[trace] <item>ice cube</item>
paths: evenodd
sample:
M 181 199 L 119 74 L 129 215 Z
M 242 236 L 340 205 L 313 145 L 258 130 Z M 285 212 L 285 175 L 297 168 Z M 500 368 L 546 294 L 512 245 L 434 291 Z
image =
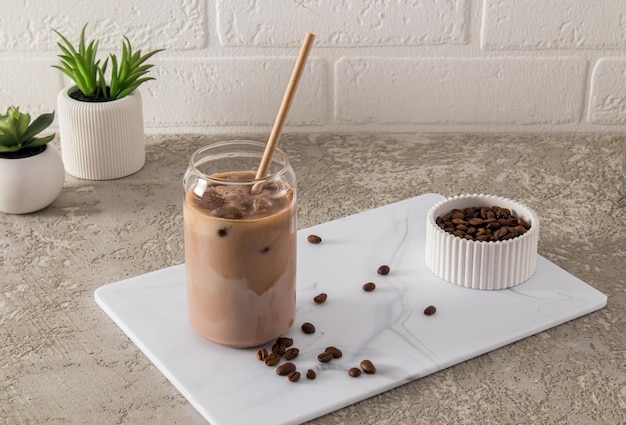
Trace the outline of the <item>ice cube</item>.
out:
M 197 195 L 194 200 L 197 206 L 204 209 L 209 210 L 214 210 L 223 206 L 225 203 L 224 199 L 217 193 L 213 187 L 207 187 L 199 198 Z M 194 195 L 198 194 L 194 189 Z
M 226 219 L 242 219 L 244 216 L 242 212 L 239 208 L 231 206 L 224 206 L 213 211 L 213 216 Z

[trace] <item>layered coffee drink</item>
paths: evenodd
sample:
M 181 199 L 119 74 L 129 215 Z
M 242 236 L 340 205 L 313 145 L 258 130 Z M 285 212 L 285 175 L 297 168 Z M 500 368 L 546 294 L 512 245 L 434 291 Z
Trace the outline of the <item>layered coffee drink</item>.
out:
M 272 177 L 255 181 L 255 171 L 233 171 L 196 178 L 188 187 L 183 205 L 185 254 L 187 282 L 188 314 L 191 326 L 202 337 L 220 344 L 233 347 L 250 347 L 260 345 L 277 338 L 293 325 L 295 314 L 296 243 L 296 202 L 294 189 L 286 179 Z

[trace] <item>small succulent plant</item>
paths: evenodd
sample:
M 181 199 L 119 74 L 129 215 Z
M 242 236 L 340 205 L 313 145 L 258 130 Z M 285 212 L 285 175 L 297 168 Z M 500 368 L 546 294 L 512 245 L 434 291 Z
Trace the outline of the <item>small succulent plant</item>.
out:
M 19 107 L 10 106 L 7 110 L 6 114 L 0 114 L 0 153 L 17 152 L 23 149 L 42 146 L 51 141 L 56 136 L 53 134 L 42 137 L 35 137 L 52 123 L 54 119 L 54 112 L 40 115 L 31 123 L 31 118 L 29 114 L 24 114 L 19 111 Z
M 121 56 L 119 60 L 115 54 L 111 54 L 102 63 L 97 57 L 97 52 L 99 41 L 93 40 L 86 42 L 85 37 L 86 24 L 81 32 L 78 48 L 74 47 L 70 41 L 57 30 L 52 30 L 62 39 L 57 44 L 62 53 L 58 55 L 61 61 L 61 65 L 52 65 L 73 80 L 83 96 L 80 100 L 93 101 L 107 101 L 120 99 L 130 94 L 143 83 L 154 78 L 145 76 L 154 65 L 145 63 L 148 59 L 164 49 L 158 49 L 142 55 L 140 50 L 133 52 L 131 44 L 128 38 L 124 36 Z M 111 67 L 110 76 L 107 84 L 106 75 L 110 59 Z

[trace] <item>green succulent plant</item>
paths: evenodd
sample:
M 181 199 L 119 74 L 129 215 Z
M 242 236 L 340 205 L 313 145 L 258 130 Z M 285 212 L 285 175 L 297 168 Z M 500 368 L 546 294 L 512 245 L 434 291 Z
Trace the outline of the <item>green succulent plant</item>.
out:
M 119 60 L 115 54 L 111 54 L 102 63 L 97 57 L 97 52 L 99 41 L 93 40 L 86 42 L 85 37 L 86 24 L 81 32 L 78 48 L 74 47 L 70 41 L 57 30 L 52 30 L 63 40 L 57 44 L 62 53 L 58 55 L 61 61 L 61 65 L 52 65 L 71 79 L 86 99 L 107 101 L 120 99 L 130 94 L 143 83 L 155 79 L 151 77 L 144 77 L 154 65 L 145 63 L 149 58 L 165 49 L 157 49 L 142 55 L 140 50 L 133 52 L 129 39 L 125 36 L 122 45 L 122 52 Z M 110 78 L 107 84 L 106 75 L 109 59 L 111 64 Z
M 37 138 L 35 136 L 48 127 L 54 121 L 54 112 L 40 115 L 31 123 L 31 118 L 29 114 L 24 114 L 19 111 L 19 107 L 10 106 L 4 115 L 0 114 L 0 153 L 11 152 L 16 152 L 23 149 L 41 146 L 53 140 L 55 134 Z

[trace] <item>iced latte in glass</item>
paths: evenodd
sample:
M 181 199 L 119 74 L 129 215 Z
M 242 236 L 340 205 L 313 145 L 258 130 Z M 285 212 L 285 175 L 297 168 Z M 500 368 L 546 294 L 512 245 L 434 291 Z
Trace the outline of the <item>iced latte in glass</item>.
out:
M 295 175 L 284 152 L 276 150 L 269 172 L 265 178 L 255 179 L 255 173 L 263 153 L 265 144 L 249 141 L 228 141 L 213 144 L 200 149 L 193 154 L 184 178 L 185 196 L 183 207 L 185 256 L 187 284 L 188 314 L 191 327 L 202 337 L 219 344 L 235 347 L 251 347 L 269 342 L 287 331 L 293 324 L 295 313 L 296 236 L 296 204 Z

